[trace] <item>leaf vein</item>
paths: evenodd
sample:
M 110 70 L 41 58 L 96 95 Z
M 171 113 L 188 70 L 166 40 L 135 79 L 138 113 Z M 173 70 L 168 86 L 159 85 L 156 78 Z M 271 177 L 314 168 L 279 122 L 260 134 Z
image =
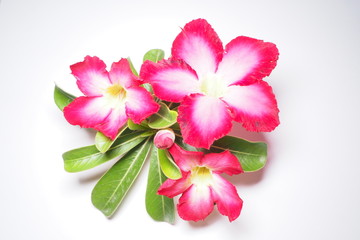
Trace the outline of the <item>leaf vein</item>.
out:
M 249 155 L 254 156 L 259 156 L 262 154 L 256 154 L 245 152 L 240 151 L 231 149 L 232 148 L 224 148 L 217 146 L 213 146 L 210 148 L 220 149 L 218 150 L 222 150 L 226 151 L 224 150 L 229 150 L 229 151 L 241 154 Z
M 121 180 L 120 180 L 112 194 L 108 199 L 104 206 L 105 209 L 113 198 L 115 194 L 118 190 L 120 187 L 122 183 L 126 178 L 129 172 L 132 167 L 137 161 L 136 161 L 139 156 L 140 155 L 150 139 L 149 137 L 146 142 L 143 145 L 139 151 L 136 155 L 130 166 L 127 169 Z M 127 192 L 126 190 L 125 194 Z M 135 179 L 134 177 L 134 179 L 133 182 Z M 123 196 L 125 195 L 124 193 Z

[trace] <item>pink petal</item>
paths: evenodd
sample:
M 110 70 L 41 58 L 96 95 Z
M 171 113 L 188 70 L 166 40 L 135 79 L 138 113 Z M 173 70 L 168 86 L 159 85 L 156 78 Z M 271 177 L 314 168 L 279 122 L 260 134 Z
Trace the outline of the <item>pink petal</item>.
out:
M 107 88 L 111 85 L 105 63 L 97 57 L 86 56 L 83 62 L 76 63 L 70 66 L 72 73 L 77 79 L 77 84 L 79 88 L 85 95 L 92 96 L 101 96 Z
M 211 194 L 210 188 L 207 186 L 199 186 L 193 185 L 187 190 L 186 190 L 180 198 L 177 207 L 179 216 L 185 220 L 190 220 L 195 221 L 204 220 L 213 210 L 214 203 Z
M 78 125 L 85 128 L 92 128 L 102 132 L 105 135 L 113 139 L 115 138 L 120 128 L 126 123 L 127 119 L 124 106 L 116 108 L 111 107 L 108 100 L 104 97 L 77 97 L 74 101 L 64 108 L 64 115 L 66 119 L 69 123 L 74 125 Z
M 177 180 L 167 179 L 159 188 L 157 193 L 160 195 L 162 195 L 172 198 L 182 193 L 188 189 L 191 185 L 191 183 L 189 180 L 189 173 L 187 172 L 182 172 L 182 178 Z
M 276 65 L 279 53 L 275 45 L 273 43 L 242 36 L 234 39 L 226 46 L 226 52 L 218 68 L 217 73 L 219 75 L 226 81 L 228 85 L 247 85 L 252 83 L 255 81 L 260 80 L 269 75 Z
M 205 166 L 213 171 L 213 172 L 218 173 L 225 173 L 229 175 L 238 174 L 243 173 L 244 172 L 237 158 L 227 150 L 221 153 L 212 153 L 206 154 L 202 160 L 202 166 Z
M 82 96 L 77 98 L 67 106 L 64 109 L 64 115 L 66 119 L 70 124 L 74 125 L 78 125 L 82 127 L 89 128 L 93 128 L 97 125 L 105 121 L 107 117 L 111 112 L 111 108 L 107 107 L 107 103 L 103 97 L 86 97 Z
M 191 67 L 181 60 L 170 59 L 168 60 L 163 60 L 157 63 L 154 63 L 150 61 L 147 61 L 142 65 L 140 73 L 141 78 L 146 82 L 151 84 L 153 88 L 155 95 L 160 98 L 167 101 L 176 102 L 181 102 L 183 98 L 187 95 L 191 93 L 199 92 L 199 82 L 195 71 Z
M 171 147 L 174 143 L 175 139 L 175 135 L 173 130 L 171 129 L 164 129 L 157 131 L 157 132 L 154 137 L 154 144 L 157 148 L 162 149 L 167 149 Z
M 202 19 L 198 19 L 190 22 L 185 25 L 181 32 L 176 38 L 173 43 L 172 50 L 172 57 L 182 59 L 187 63 L 196 71 L 199 77 L 203 76 L 208 73 L 215 73 L 219 62 L 221 61 L 223 53 L 223 48 L 222 43 L 218 36 L 211 26 L 206 20 Z
M 129 63 L 127 59 L 122 58 L 119 62 L 116 62 L 112 64 L 111 69 L 109 73 L 110 79 L 113 85 L 114 84 L 118 84 L 124 87 L 124 88 L 128 88 L 132 86 L 139 86 L 141 83 L 137 77 L 131 71 Z
M 203 152 L 187 151 L 183 149 L 176 144 L 173 144 L 171 148 L 169 148 L 169 151 L 172 156 L 174 160 L 181 170 L 187 172 L 191 170 L 193 168 L 201 164 L 201 159 L 203 158 L 204 154 Z
M 271 131 L 276 128 L 279 124 L 278 109 L 276 100 L 271 88 L 265 81 L 260 81 L 255 83 L 248 86 L 229 86 L 226 94 L 222 99 L 229 105 L 235 116 L 234 120 L 242 123 L 244 128 L 250 131 Z
M 126 112 L 127 116 L 137 124 L 139 124 L 146 118 L 155 113 L 159 110 L 160 106 L 154 100 L 151 95 L 145 88 L 139 87 L 132 87 L 127 89 L 126 94 Z
M 117 109 L 112 109 L 111 113 L 110 114 L 103 123 L 96 126 L 93 128 L 101 132 L 113 140 L 115 139 L 118 133 L 120 128 L 126 124 L 128 119 L 125 112 L 125 107 L 123 106 Z
M 199 94 L 192 94 L 184 99 L 184 100 L 180 105 L 178 109 L 179 116 L 178 117 L 178 121 L 185 142 L 195 147 L 205 148 L 209 149 L 214 140 L 218 139 L 226 135 L 231 130 L 232 124 L 232 118 L 228 109 L 224 102 L 217 98 L 206 96 Z
M 236 219 L 240 214 L 242 208 L 243 202 L 241 198 L 238 195 L 236 188 L 229 182 L 217 174 L 213 174 L 214 183 L 211 187 L 211 191 L 214 201 L 217 205 L 219 212 L 223 215 L 228 216 L 229 220 L 232 221 Z

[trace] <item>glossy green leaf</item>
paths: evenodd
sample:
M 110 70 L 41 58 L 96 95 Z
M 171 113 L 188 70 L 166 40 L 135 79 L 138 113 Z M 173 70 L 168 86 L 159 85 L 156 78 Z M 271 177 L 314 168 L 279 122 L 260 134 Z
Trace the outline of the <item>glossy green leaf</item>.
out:
M 65 170 L 69 172 L 77 172 L 86 170 L 95 167 L 99 165 L 122 155 L 126 153 L 143 141 L 147 137 L 154 134 L 152 132 L 134 132 L 136 133 L 127 134 L 119 137 L 106 153 L 99 152 L 95 145 L 80 148 L 69 151 L 63 154 L 64 166 Z
M 157 62 L 163 59 L 165 55 L 164 51 L 160 49 L 152 49 L 145 53 L 144 57 L 143 58 L 143 62 L 146 62 L 144 61 L 149 60 L 156 63 Z
M 184 143 L 183 139 L 182 138 L 178 136 L 175 141 L 180 147 L 188 151 L 198 151 L 202 152 L 201 151 L 205 152 L 207 150 L 200 148 L 196 148 L 188 144 Z M 180 131 L 174 131 L 175 133 L 179 135 L 180 133 L 181 135 Z
M 98 150 L 102 153 L 105 153 L 112 145 L 116 140 L 127 128 L 126 124 L 125 126 L 124 126 L 120 129 L 118 134 L 114 140 L 111 139 L 106 136 L 102 133 L 98 131 L 95 137 L 95 145 Z
M 95 207 L 102 211 L 105 216 L 110 217 L 116 210 L 121 203 L 130 188 L 137 177 L 147 157 L 151 150 L 152 143 L 149 137 L 145 142 L 129 152 L 125 155 L 105 173 L 103 177 L 99 181 L 94 188 L 92 192 L 92 202 Z
M 54 99 L 55 103 L 62 112 L 64 108 L 65 107 L 75 99 L 76 97 L 66 92 L 59 87 L 55 85 L 54 94 Z
M 226 136 L 214 142 L 210 150 L 214 152 L 220 152 L 228 150 L 238 158 L 242 167 L 245 172 L 251 172 L 256 171 L 264 167 L 266 163 L 267 159 L 267 147 L 266 143 L 262 142 L 250 142 L 243 139 L 238 138 L 230 136 Z
M 160 107 L 161 106 L 158 112 L 154 114 L 149 117 L 148 122 L 149 127 L 153 128 L 154 129 L 160 129 L 167 128 L 171 126 L 176 123 L 178 114 L 176 111 L 170 110 L 169 109 L 164 103 L 160 103 Z
M 154 220 L 159 221 L 164 221 L 173 224 L 175 220 L 175 210 L 174 203 L 173 199 L 167 197 L 162 195 L 157 195 L 157 190 L 166 179 L 166 177 L 161 171 L 158 159 L 158 150 L 161 150 L 155 147 L 154 146 L 150 156 L 150 166 L 149 170 L 145 202 L 146 204 L 146 209 L 148 213 Z
M 165 176 L 171 179 L 177 180 L 175 179 L 180 179 L 182 176 L 181 172 L 178 166 L 176 165 L 168 151 L 169 150 L 163 149 L 158 149 L 158 158 L 161 169 Z
M 169 102 L 165 102 L 168 107 L 170 110 L 174 110 L 178 108 L 180 105 L 180 103 Z
M 132 130 L 149 130 L 149 127 L 147 125 L 145 120 L 140 124 L 135 124 L 130 118 L 127 123 L 129 129 Z
M 133 64 L 129 56 L 127 59 L 129 63 L 130 68 L 132 72 L 135 76 L 139 76 L 138 72 L 136 70 L 133 65 Z

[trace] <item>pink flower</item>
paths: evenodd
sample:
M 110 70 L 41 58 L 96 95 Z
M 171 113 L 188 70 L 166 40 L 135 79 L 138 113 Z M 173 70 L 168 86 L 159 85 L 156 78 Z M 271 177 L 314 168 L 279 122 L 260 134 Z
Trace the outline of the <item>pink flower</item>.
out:
M 232 129 L 232 120 L 242 123 L 243 127 L 250 131 L 272 131 L 279 123 L 277 103 L 271 87 L 262 79 L 270 74 L 276 65 L 278 57 L 278 50 L 274 44 L 243 36 L 237 37 L 228 43 L 224 49 L 221 40 L 206 20 L 198 19 L 186 24 L 173 43 L 172 50 L 172 58 L 155 63 L 148 61 L 143 64 L 140 75 L 143 80 L 151 84 L 157 96 L 166 101 L 181 103 L 178 109 L 178 121 L 185 142 L 196 147 L 209 148 L 214 141 L 226 135 Z
M 125 124 L 129 118 L 138 124 L 153 113 L 157 112 L 160 106 L 154 101 L 150 93 L 138 85 L 142 84 L 135 75 L 131 72 L 127 59 L 122 59 L 118 62 L 112 64 L 110 72 L 107 71 L 105 63 L 97 57 L 86 56 L 83 62 L 80 62 L 70 66 L 72 73 L 77 79 L 77 84 L 79 88 L 85 96 L 78 97 L 64 109 L 64 115 L 68 122 L 74 125 L 79 125 L 86 128 L 93 128 L 101 132 L 112 139 L 116 137 L 120 128 Z
M 243 202 L 238 196 L 236 188 L 226 180 L 219 175 L 225 173 L 229 175 L 238 174 L 243 172 L 240 164 L 236 157 L 228 151 L 220 153 L 215 153 L 205 154 L 201 152 L 194 152 L 186 151 L 175 144 L 169 150 L 169 151 L 182 172 L 182 178 L 177 180 L 168 179 L 159 187 L 158 194 L 172 198 L 177 195 L 182 194 L 179 200 L 177 207 L 179 216 L 185 220 L 190 220 L 195 221 L 204 220 L 212 211 L 214 207 L 214 203 L 216 204 L 220 213 L 227 216 L 231 222 L 236 219 L 240 214 Z
M 170 148 L 174 143 L 175 139 L 175 135 L 172 129 L 164 129 L 163 130 L 159 130 L 155 135 L 154 139 L 154 143 L 157 148 L 164 149 Z

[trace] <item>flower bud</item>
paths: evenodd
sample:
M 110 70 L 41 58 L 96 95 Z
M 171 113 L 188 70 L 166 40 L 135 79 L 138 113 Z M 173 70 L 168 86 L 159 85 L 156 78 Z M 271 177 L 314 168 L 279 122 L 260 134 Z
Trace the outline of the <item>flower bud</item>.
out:
M 175 136 L 173 130 L 169 129 L 162 129 L 164 130 L 159 130 L 156 134 L 154 138 L 154 143 L 157 148 L 161 149 L 165 149 L 169 148 L 174 144 Z

